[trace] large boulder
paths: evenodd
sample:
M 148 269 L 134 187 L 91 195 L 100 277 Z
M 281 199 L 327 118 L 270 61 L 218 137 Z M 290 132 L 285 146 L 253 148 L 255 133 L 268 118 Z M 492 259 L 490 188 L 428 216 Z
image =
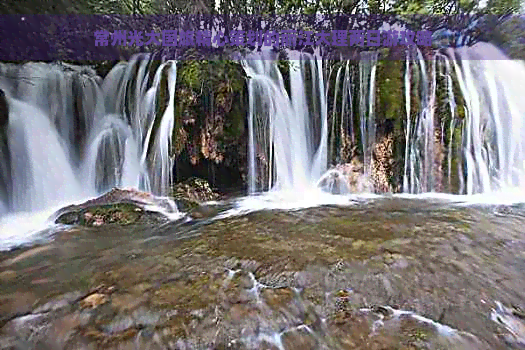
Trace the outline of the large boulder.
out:
M 85 202 L 79 205 L 73 205 L 60 209 L 54 216 L 54 223 L 70 225 L 97 226 L 113 223 L 123 225 L 132 224 L 142 222 L 162 222 L 168 220 L 169 214 L 174 214 L 178 211 L 174 202 L 167 198 L 157 197 L 151 194 L 132 189 L 119 189 L 115 188 L 100 197 Z

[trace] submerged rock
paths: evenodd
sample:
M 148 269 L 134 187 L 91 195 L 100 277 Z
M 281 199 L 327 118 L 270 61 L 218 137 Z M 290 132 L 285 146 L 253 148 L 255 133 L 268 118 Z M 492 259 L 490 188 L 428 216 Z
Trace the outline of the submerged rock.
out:
M 189 214 L 193 219 L 200 219 L 209 218 L 217 215 L 219 211 L 216 207 L 205 205 L 199 205 L 190 211 Z
M 89 308 L 93 309 L 99 306 L 100 305 L 105 304 L 108 300 L 106 295 L 101 293 L 94 293 L 84 298 L 81 302 L 81 306 L 84 308 Z
M 327 171 L 319 181 L 317 186 L 326 191 L 334 194 L 357 193 L 366 191 L 369 187 L 369 185 L 363 173 L 363 164 L 355 157 L 350 163 L 340 164 Z
M 172 201 L 167 198 L 157 197 L 151 194 L 131 189 L 119 189 L 115 188 L 102 196 L 78 205 L 71 205 L 60 210 L 54 215 L 55 219 L 55 223 L 70 225 L 97 226 L 113 223 L 124 225 L 147 221 L 161 222 L 166 220 L 166 214 L 175 213 L 178 211 L 176 206 Z
M 365 167 L 362 161 L 358 157 L 354 156 L 350 162 L 337 165 L 327 171 L 318 182 L 317 186 L 326 191 L 335 194 L 358 193 L 368 192 L 383 193 L 391 193 L 400 191 L 391 181 L 399 176 L 395 169 L 395 161 L 394 146 L 395 140 L 391 134 L 380 139 L 373 147 L 373 155 L 369 170 L 369 174 L 365 174 Z
M 502 337 L 509 347 L 523 349 L 525 348 L 525 318 L 522 311 L 516 308 L 510 308 L 506 307 L 499 302 L 496 302 L 496 308 L 492 309 L 491 318 L 501 329 L 500 337 Z

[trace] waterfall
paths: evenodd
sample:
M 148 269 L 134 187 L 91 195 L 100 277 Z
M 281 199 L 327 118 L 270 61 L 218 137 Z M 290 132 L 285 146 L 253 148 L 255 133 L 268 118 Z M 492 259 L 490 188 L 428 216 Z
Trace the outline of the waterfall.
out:
M 463 141 L 462 150 L 466 171 L 466 194 L 484 193 L 515 188 L 523 189 L 525 182 L 525 131 L 524 127 L 525 109 L 525 101 L 519 94 L 525 89 L 525 64 L 520 61 L 510 60 L 492 44 L 479 43 L 472 47 L 458 49 L 454 54 L 454 66 L 465 103 L 466 116 L 463 125 Z M 491 56 L 491 60 L 483 59 Z
M 114 187 L 134 187 L 160 195 L 168 195 L 173 178 L 172 137 L 175 127 L 177 61 L 155 61 L 151 55 L 141 54 L 118 64 L 102 79 L 90 68 L 61 64 L 29 63 L 22 65 L 0 64 L 0 89 L 4 91 L 9 108 L 8 120 L 0 135 L 0 213 L 31 211 L 98 194 Z M 525 149 L 524 126 L 525 100 L 518 96 L 525 83 L 525 67 L 522 62 L 511 61 L 492 44 L 480 43 L 471 47 L 433 51 L 428 60 L 418 49 L 407 52 L 403 79 L 404 105 L 397 111 L 404 140 L 397 139 L 402 172 L 399 176 L 403 191 L 414 194 L 444 191 L 470 195 L 523 187 L 525 183 Z M 356 165 L 352 171 L 361 171 L 367 184 L 357 188 L 372 192 L 377 169 L 374 159 L 375 147 L 384 130 L 376 128 L 376 122 L 384 118 L 377 106 L 381 75 L 378 52 L 362 52 L 360 62 L 342 61 L 336 66 L 322 59 L 320 51 L 309 53 L 287 51 L 284 72 L 279 54 L 270 50 L 249 54 L 241 63 L 249 79 L 248 148 L 248 188 L 250 194 L 271 190 L 298 192 L 318 187 L 340 193 L 351 188 L 340 183 L 348 174 L 336 167 L 327 169 L 335 161 L 340 162 L 361 145 L 362 170 Z M 325 70 L 335 73 L 326 78 Z
M 403 192 L 409 192 L 409 162 L 410 148 L 411 122 L 411 76 L 410 53 L 409 51 L 406 52 L 405 71 L 404 77 L 405 99 L 406 125 L 405 140 L 405 154 L 404 165 L 403 188 Z M 410 167 L 410 178 L 413 179 L 413 167 Z
M 249 189 L 251 193 L 272 189 L 286 191 L 303 190 L 315 187 L 316 182 L 326 170 L 327 164 L 328 126 L 325 87 L 322 61 L 317 53 L 313 55 L 305 53 L 292 54 L 301 59 L 288 61 L 289 69 L 290 95 L 286 87 L 283 77 L 271 52 L 265 51 L 261 53 L 253 53 L 242 62 L 245 70 L 250 79 L 248 88 L 250 101 L 249 110 Z M 258 183 L 256 179 L 263 179 L 263 183 Z
M 378 53 L 376 52 L 362 52 L 359 64 L 360 90 L 360 98 L 359 111 L 361 135 L 361 140 L 363 153 L 364 173 L 365 178 L 370 185 L 372 183 L 373 151 L 375 143 L 376 135 L 375 102 L 376 94 L 376 83 L 375 85 Z M 369 184 L 368 190 L 372 190 Z
M 451 63 L 449 57 L 445 55 L 439 54 L 440 59 L 442 59 L 444 63 L 440 68 L 440 75 L 444 77 L 446 82 L 446 92 L 450 115 L 450 123 L 448 128 L 449 132 L 447 162 L 447 183 L 449 192 L 452 188 L 452 163 L 457 151 L 454 145 L 454 131 L 460 121 L 457 119 L 456 112 L 457 107 L 456 100 L 453 89 L 453 83 Z M 463 185 L 463 178 L 460 173 L 458 173 L 459 183 L 459 193 L 462 193 Z M 459 162 L 458 171 L 462 168 Z M 445 133 L 443 131 L 443 137 L 446 137 Z M 445 125 L 445 120 L 442 124 Z
M 338 164 L 345 157 L 355 141 L 355 137 L 353 127 L 353 113 L 354 87 L 352 67 L 348 61 L 344 62 L 338 67 L 335 79 L 334 93 L 332 105 L 331 126 L 331 131 L 329 139 L 330 143 L 330 162 Z M 327 89 L 327 97 L 330 91 L 331 90 Z
M 525 103 L 517 94 L 524 89 L 525 69 L 523 62 L 511 60 L 492 44 L 479 43 L 474 46 L 448 50 L 444 53 L 435 53 L 430 63 L 430 77 L 423 58 L 419 50 L 417 62 L 420 79 L 420 109 L 414 125 L 410 117 L 410 87 L 411 81 L 410 64 L 407 57 L 405 77 L 406 107 L 407 118 L 404 181 L 403 191 L 412 193 L 433 192 L 446 182 L 449 190 L 459 194 L 476 194 L 507 190 L 513 188 L 522 188 L 525 184 L 525 150 L 524 131 Z M 446 118 L 442 116 L 436 120 L 434 112 L 436 108 L 436 89 L 442 89 L 447 97 L 450 115 Z M 437 147 L 445 149 L 445 142 L 448 148 L 446 166 L 447 180 L 439 178 L 435 175 L 445 166 L 439 162 Z M 453 190 L 452 179 L 453 175 L 452 164 L 454 160 L 457 164 L 459 184 Z M 457 106 L 453 87 L 455 83 L 458 85 L 464 105 Z M 462 118 L 458 118 L 457 108 L 463 108 L 466 115 Z M 461 127 L 460 139 L 455 139 L 455 129 Z M 438 86 L 438 77 L 444 77 L 444 86 Z M 437 133 L 441 133 L 441 142 L 436 138 Z M 449 135 L 446 140 L 444 133 L 448 130 Z M 437 129 L 440 120 L 442 129 Z
M 525 186 L 525 143 L 523 135 L 525 104 L 516 94 L 523 89 L 525 73 L 524 63 L 510 60 L 492 44 L 480 43 L 468 48 L 439 50 L 424 54 L 419 49 L 407 50 L 403 80 L 404 90 L 403 132 L 403 170 L 399 177 L 403 192 L 416 194 L 447 191 L 452 193 L 474 195 Z M 376 109 L 378 87 L 376 73 L 378 65 L 378 52 L 363 52 L 357 66 L 359 74 L 354 82 L 351 61 L 338 63 L 329 69 L 327 85 L 334 88 L 324 91 L 323 66 L 317 55 L 295 54 L 301 60 L 289 61 L 289 89 L 277 65 L 277 53 L 264 52 L 265 57 L 254 55 L 242 62 L 249 78 L 249 192 L 254 193 L 271 189 L 294 190 L 307 188 L 315 184 L 330 192 L 344 192 L 340 180 L 353 181 L 342 168 L 333 168 L 323 174 L 329 162 L 335 161 L 342 162 L 342 153 L 360 141 L 365 182 L 364 191 L 372 191 L 376 169 L 374 158 L 377 134 L 376 121 L 384 118 Z M 354 137 L 353 124 L 360 124 L 358 137 Z M 354 111 L 353 100 L 359 103 Z M 327 98 L 332 102 L 328 111 Z M 330 160 L 326 157 L 329 144 Z
M 32 211 L 58 204 L 62 201 L 77 199 L 88 193 L 83 193 L 79 180 L 75 175 L 66 151 L 60 141 L 59 135 L 46 114 L 37 108 L 23 102 L 14 99 L 10 101 L 9 128 L 9 137 L 8 141 L 10 153 L 12 178 L 12 192 L 11 205 L 13 210 Z
M 158 96 L 159 92 L 162 91 L 161 82 L 163 75 L 163 71 L 166 70 L 167 74 L 168 99 L 166 108 L 160 120 L 160 125 L 153 141 L 153 148 L 151 162 L 149 166 L 151 177 L 151 190 L 159 194 L 165 194 L 169 191 L 172 181 L 173 160 L 170 155 L 173 134 L 175 123 L 175 97 L 176 75 L 176 61 L 168 61 L 160 66 L 155 77 L 154 83 L 152 88 L 153 96 Z M 155 113 L 152 109 L 160 102 L 156 100 L 155 103 L 151 103 L 150 112 L 152 116 L 147 135 L 145 146 L 149 140 L 155 124 Z M 147 156 L 148 148 L 145 147 L 141 158 L 143 163 Z
M 163 62 L 157 67 L 149 55 L 138 55 L 126 63 L 119 63 L 102 80 L 92 69 L 61 64 L 29 63 L 22 65 L 0 64 L 0 88 L 5 92 L 9 112 L 6 132 L 8 155 L 2 154 L 2 162 L 9 167 L 11 175 L 6 185 L 7 198 L 2 199 L 0 213 L 43 210 L 61 204 L 100 194 L 114 187 L 132 187 L 162 195 L 168 194 L 172 180 L 173 162 L 170 153 L 174 123 L 175 103 L 176 61 Z
M 275 167 L 279 169 L 279 180 L 282 186 L 290 185 L 292 181 L 292 165 L 291 153 L 282 142 L 290 142 L 290 130 L 286 129 L 288 119 L 294 116 L 293 108 L 284 85 L 284 81 L 275 61 L 269 57 L 264 57 L 260 60 L 255 57 L 250 57 L 242 63 L 249 78 L 249 114 L 248 118 L 249 136 L 249 193 L 252 194 L 259 191 L 271 189 L 274 185 Z M 262 55 L 271 55 L 267 51 Z M 262 182 L 258 183 L 259 178 Z
M 405 91 L 407 123 L 405 153 L 404 190 L 412 193 L 433 192 L 435 187 L 434 169 L 435 149 L 435 122 L 434 115 L 436 92 L 436 71 L 437 57 L 435 54 L 430 62 L 431 66 L 431 75 L 429 79 L 425 60 L 422 55 L 421 50 L 416 50 L 418 71 L 420 79 L 420 110 L 415 122 L 412 126 L 411 124 L 410 107 L 410 66 L 407 59 L 405 78 Z M 408 52 L 407 57 L 411 54 Z

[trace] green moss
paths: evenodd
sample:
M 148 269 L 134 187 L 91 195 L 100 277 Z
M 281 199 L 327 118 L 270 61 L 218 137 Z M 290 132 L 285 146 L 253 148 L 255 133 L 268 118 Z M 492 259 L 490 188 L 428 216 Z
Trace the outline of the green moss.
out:
M 415 330 L 411 335 L 411 338 L 415 341 L 423 341 L 428 339 L 428 333 L 420 329 L 417 329 L 419 330 Z
M 185 61 L 181 66 L 179 72 L 180 76 L 180 80 L 182 84 L 191 89 L 196 89 L 200 88 L 203 83 L 204 78 L 205 66 L 208 63 L 204 61 L 198 61 L 193 60 L 189 61 Z
M 380 118 L 396 120 L 404 118 L 403 108 L 404 94 L 404 82 L 403 77 L 404 67 L 404 62 L 400 60 L 384 60 L 378 62 L 378 80 L 377 84 L 378 104 L 377 116 Z
M 97 219 L 102 219 L 103 224 L 113 223 L 117 223 L 120 225 L 129 225 L 137 222 L 140 218 L 143 210 L 134 205 L 125 203 L 120 203 L 118 204 L 106 205 L 89 208 L 81 211 L 79 218 L 80 224 L 90 226 L 94 224 Z
M 219 163 L 223 162 L 226 158 L 236 158 L 236 152 L 228 148 L 232 146 L 237 149 L 243 135 L 247 104 L 245 92 L 246 88 L 244 71 L 238 62 L 225 60 L 211 61 L 193 60 L 189 59 L 179 63 L 176 90 L 175 123 L 172 146 L 173 155 L 181 155 L 185 149 L 192 163 L 196 164 L 203 158 L 209 159 Z
M 190 311 L 206 307 L 215 301 L 218 292 L 221 287 L 219 281 L 212 280 L 208 274 L 196 276 L 190 280 L 178 281 L 164 285 L 153 293 L 151 302 L 153 306 L 171 309 L 177 309 L 185 311 Z

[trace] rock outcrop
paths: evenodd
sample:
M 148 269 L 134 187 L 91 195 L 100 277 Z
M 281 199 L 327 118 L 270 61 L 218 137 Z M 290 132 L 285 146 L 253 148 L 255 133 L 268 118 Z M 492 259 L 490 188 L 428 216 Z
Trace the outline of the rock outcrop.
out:
M 372 177 L 371 181 L 374 192 L 379 193 L 390 193 L 396 191 L 391 184 L 391 180 L 394 176 L 394 165 L 395 161 L 394 148 L 394 138 L 392 134 L 389 134 L 378 141 L 374 146 L 373 154 L 374 156 L 374 160 L 372 166 Z

